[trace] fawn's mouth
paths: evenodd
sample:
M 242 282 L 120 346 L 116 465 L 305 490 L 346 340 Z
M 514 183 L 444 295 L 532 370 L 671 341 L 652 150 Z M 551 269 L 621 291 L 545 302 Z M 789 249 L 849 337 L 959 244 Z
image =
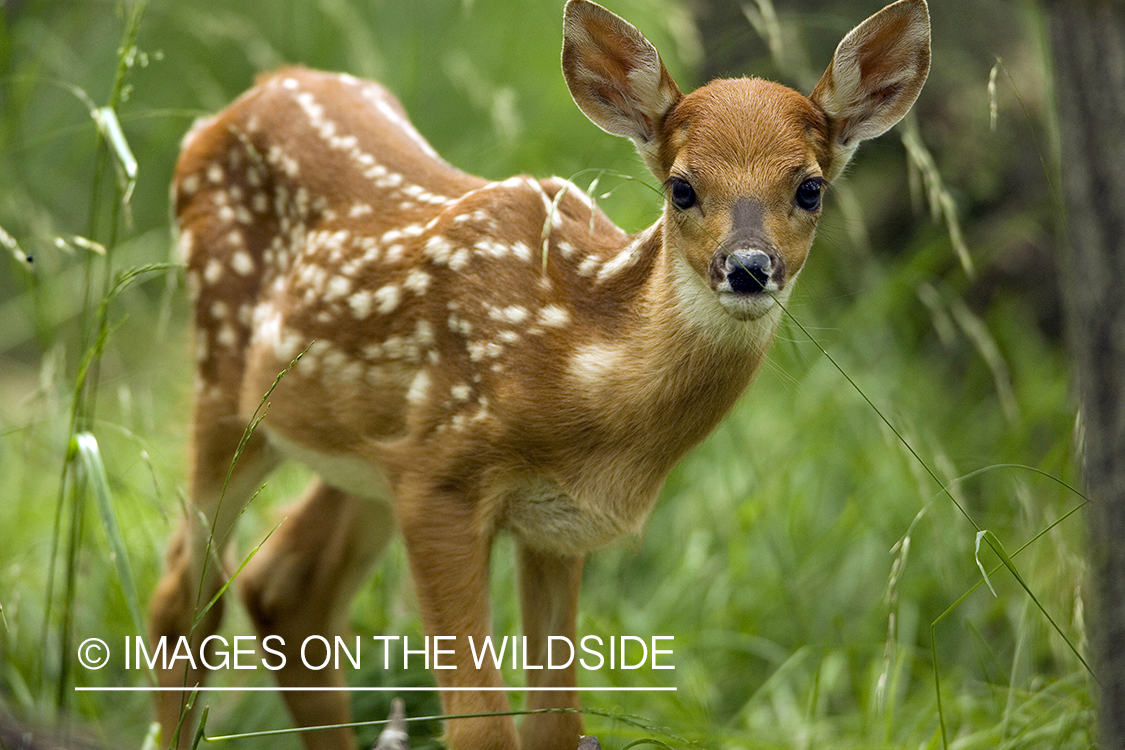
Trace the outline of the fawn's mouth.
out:
M 746 294 L 740 294 L 728 292 L 719 292 L 719 302 L 723 309 L 734 318 L 744 321 L 751 321 L 762 317 L 772 310 L 777 304 L 775 298 L 768 293 Z

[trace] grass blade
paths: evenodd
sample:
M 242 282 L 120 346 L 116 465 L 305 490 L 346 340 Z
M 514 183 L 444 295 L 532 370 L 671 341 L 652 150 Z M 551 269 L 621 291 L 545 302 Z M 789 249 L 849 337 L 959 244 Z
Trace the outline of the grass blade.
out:
M 122 203 L 128 205 L 136 185 L 138 166 L 137 161 L 131 150 L 122 130 L 115 109 L 109 105 L 94 110 L 93 115 L 100 131 L 112 150 L 119 170 L 119 176 L 121 199 Z
M 76 450 L 86 473 L 88 483 L 93 495 L 97 509 L 111 549 L 124 597 L 137 632 L 144 633 L 144 623 L 129 560 L 128 549 L 123 539 L 112 499 L 107 475 L 98 444 L 94 435 L 88 432 L 80 432 L 75 437 Z
M 980 559 L 980 546 L 982 538 L 989 534 L 995 541 L 999 545 L 999 540 L 995 538 L 995 535 L 986 530 L 977 531 L 975 542 L 975 547 L 974 556 L 976 563 L 982 574 L 984 581 L 995 598 L 997 596 L 996 592 Z

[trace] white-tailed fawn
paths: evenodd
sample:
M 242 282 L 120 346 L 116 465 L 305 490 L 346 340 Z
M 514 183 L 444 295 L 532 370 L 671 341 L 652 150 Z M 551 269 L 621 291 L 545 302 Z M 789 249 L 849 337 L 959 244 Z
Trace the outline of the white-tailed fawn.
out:
M 626 21 L 588 0 L 569 0 L 565 8 L 562 70 L 573 99 L 594 125 L 631 140 L 665 194 L 662 216 L 650 227 L 630 236 L 615 226 L 578 187 L 560 178 L 486 181 L 448 165 L 412 126 L 396 98 L 375 82 L 293 67 L 269 75 L 220 114 L 200 122 L 186 136 L 176 171 L 173 197 L 194 311 L 196 373 L 189 473 L 191 509 L 169 546 L 167 568 L 151 603 L 151 638 L 200 642 L 220 626 L 221 599 L 192 630 L 192 621 L 231 573 L 221 563 L 240 512 L 268 472 L 286 458 L 303 462 L 317 474 L 310 487 L 234 582 L 261 636 L 274 635 L 286 660 L 273 674 L 282 687 L 344 687 L 342 670 L 306 668 L 297 651 L 305 636 L 344 634 L 351 600 L 397 528 L 403 538 L 425 632 L 443 639 L 442 668 L 434 671 L 447 715 L 510 712 L 500 672 L 488 661 L 477 668 L 469 644 L 491 636 L 489 549 L 500 531 L 515 539 L 522 624 L 531 663 L 544 664 L 549 636 L 574 638 L 583 555 L 642 527 L 670 469 L 726 415 L 758 371 L 810 249 L 826 191 L 861 141 L 880 135 L 906 114 L 918 95 L 929 69 L 929 19 L 925 0 L 898 0 L 848 33 L 810 96 L 762 79 L 717 80 L 687 95 L 680 92 L 651 43 Z M 574 750 L 584 727 L 579 712 L 510 716 L 450 719 L 445 732 L 453 750 Z M 578 708 L 577 668 L 527 670 L 527 708 Z M 295 722 L 303 726 L 340 724 L 350 720 L 346 691 L 284 692 Z M 309 750 L 351 750 L 352 731 L 338 728 L 301 734 Z M 162 692 L 156 704 L 166 743 L 180 722 L 184 693 Z M 201 684 L 206 672 L 180 661 L 157 673 L 163 687 Z M 269 408 L 232 466 L 232 459 L 263 396 L 299 354 L 269 396 Z M 194 717 L 188 711 L 178 746 L 190 744 Z

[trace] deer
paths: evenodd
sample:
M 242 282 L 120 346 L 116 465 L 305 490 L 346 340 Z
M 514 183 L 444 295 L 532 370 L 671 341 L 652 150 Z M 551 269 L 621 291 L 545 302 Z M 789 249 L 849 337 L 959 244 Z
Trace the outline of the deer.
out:
M 502 533 L 514 539 L 522 627 L 532 658 L 543 656 L 552 635 L 573 639 L 584 556 L 642 528 L 668 474 L 727 415 L 761 367 L 810 250 L 825 196 L 861 142 L 885 133 L 913 107 L 929 71 L 929 16 L 925 0 L 897 0 L 846 34 L 811 95 L 759 78 L 719 79 L 684 95 L 650 42 L 629 22 L 589 0 L 567 0 L 564 11 L 562 72 L 576 106 L 601 130 L 630 139 L 663 193 L 663 210 L 653 225 L 631 235 L 615 226 L 588 195 L 566 179 L 521 176 L 491 183 L 447 164 L 411 124 L 401 104 L 379 83 L 291 66 L 268 75 L 219 114 L 196 122 L 184 139 L 171 190 L 193 316 L 195 384 L 188 473 L 190 508 L 168 545 L 166 568 L 151 601 L 149 639 L 189 637 L 196 646 L 220 627 L 223 599 L 204 609 L 228 581 L 231 530 L 256 488 L 282 460 L 303 461 L 316 477 L 233 582 L 259 634 L 284 639 L 285 666 L 273 673 L 297 725 L 328 728 L 300 735 L 308 750 L 338 750 L 354 745 L 343 671 L 308 669 L 292 650 L 305 635 L 345 633 L 352 598 L 396 532 L 401 534 L 425 634 L 454 638 L 435 676 L 446 715 L 445 732 L 453 750 L 573 750 L 583 733 L 576 667 L 526 672 L 526 707 L 531 711 L 517 725 L 498 669 L 472 664 L 467 638 L 482 643 L 491 630 L 489 563 L 493 540 Z M 157 716 L 172 747 L 187 747 L 195 717 L 184 695 L 207 678 L 206 668 L 181 663 L 158 671 Z M 270 407 L 247 429 L 266 393 Z

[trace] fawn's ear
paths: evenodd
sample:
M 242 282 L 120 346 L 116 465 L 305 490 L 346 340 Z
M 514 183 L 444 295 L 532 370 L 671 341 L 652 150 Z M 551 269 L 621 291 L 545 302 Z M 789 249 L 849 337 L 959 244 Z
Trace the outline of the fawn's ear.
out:
M 649 168 L 656 172 L 662 121 L 681 97 L 681 92 L 665 68 L 655 47 L 633 26 L 618 16 L 589 0 L 568 0 L 564 13 L 564 38 L 562 61 L 564 77 L 575 102 L 591 121 L 607 132 L 632 139 Z
M 930 28 L 926 0 L 898 0 L 867 19 L 850 32 L 840 43 L 831 62 L 809 98 L 824 110 L 833 125 L 835 155 L 832 172 L 837 173 L 843 168 L 860 141 L 876 137 L 897 123 L 909 110 L 917 98 L 928 74 L 930 61 Z

